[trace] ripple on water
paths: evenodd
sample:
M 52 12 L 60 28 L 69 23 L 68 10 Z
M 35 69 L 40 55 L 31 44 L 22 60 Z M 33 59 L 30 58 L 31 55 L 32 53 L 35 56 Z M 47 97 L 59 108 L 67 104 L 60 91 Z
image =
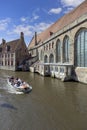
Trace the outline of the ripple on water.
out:
M 4 90 L 12 94 L 23 94 L 23 92 L 18 92 L 12 87 L 8 85 L 7 80 L 8 79 L 4 78 L 0 77 L 0 89 L 3 90 Z
M 16 89 L 7 84 L 7 91 L 12 94 L 23 94 L 23 92 L 19 92 L 15 90 Z

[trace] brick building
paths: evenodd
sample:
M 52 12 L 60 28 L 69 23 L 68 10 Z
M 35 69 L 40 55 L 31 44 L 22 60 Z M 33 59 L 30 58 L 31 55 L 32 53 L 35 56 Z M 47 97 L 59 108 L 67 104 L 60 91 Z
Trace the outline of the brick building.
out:
M 40 74 L 44 76 L 47 75 L 58 78 L 64 81 L 67 80 L 71 80 L 71 79 L 85 83 L 87 83 L 87 0 L 85 0 L 85 1 L 69 13 L 65 15 L 62 17 L 47 29 L 39 34 L 35 33 L 35 34 L 28 46 L 29 52 L 33 57 L 36 56 L 38 57 L 38 61 L 30 67 L 30 70 L 34 72 L 38 72 Z
M 23 61 L 29 57 L 28 49 L 27 49 L 24 39 L 24 35 L 22 31 L 20 34 L 20 39 L 15 40 L 8 42 L 7 42 L 3 39 L 2 38 L 2 43 L 0 45 L 0 69 L 11 70 L 15 71 L 16 70 L 17 70 L 19 65 L 23 63 Z

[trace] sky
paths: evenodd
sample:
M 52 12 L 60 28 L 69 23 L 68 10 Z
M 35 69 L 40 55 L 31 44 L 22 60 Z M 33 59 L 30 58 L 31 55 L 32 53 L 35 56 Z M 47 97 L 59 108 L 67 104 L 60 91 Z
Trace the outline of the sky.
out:
M 24 33 L 24 37 L 25 39 L 26 45 L 30 45 L 29 44 L 31 40 L 34 35 L 35 32 L 39 33 L 43 31 L 50 26 L 64 15 L 72 10 L 84 1 L 85 0 L 0 0 L 0 43 L 1 43 L 3 38 L 4 40 L 5 38 L 6 42 L 18 39 L 20 38 L 20 32 L 22 32 Z

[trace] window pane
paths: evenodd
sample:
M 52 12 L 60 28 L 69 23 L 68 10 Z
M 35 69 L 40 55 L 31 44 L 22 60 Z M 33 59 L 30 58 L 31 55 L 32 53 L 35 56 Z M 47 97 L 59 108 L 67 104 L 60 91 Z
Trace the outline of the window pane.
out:
M 76 55 L 77 53 L 76 57 L 76 61 L 77 61 L 76 65 L 82 67 L 87 67 L 87 31 L 85 30 L 81 30 L 83 31 L 80 31 L 77 37 L 76 44 L 76 53 L 77 51 Z
M 56 44 L 56 62 L 60 62 L 61 60 L 61 44 L 59 39 Z
M 49 60 L 51 64 L 52 63 L 54 62 L 54 58 L 53 54 L 50 54 Z
M 69 37 L 66 37 L 64 40 L 64 60 L 65 62 L 69 62 Z

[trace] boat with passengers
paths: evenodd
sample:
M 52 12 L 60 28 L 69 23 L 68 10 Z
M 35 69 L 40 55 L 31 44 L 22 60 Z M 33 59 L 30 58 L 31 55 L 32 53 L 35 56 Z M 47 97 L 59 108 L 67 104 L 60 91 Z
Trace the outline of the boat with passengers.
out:
M 8 83 L 11 87 L 15 88 L 15 90 L 19 92 L 28 93 L 32 90 L 32 86 L 31 86 L 27 83 L 19 78 L 15 78 L 12 76 L 13 77 L 9 77 L 7 81 L 8 81 Z

